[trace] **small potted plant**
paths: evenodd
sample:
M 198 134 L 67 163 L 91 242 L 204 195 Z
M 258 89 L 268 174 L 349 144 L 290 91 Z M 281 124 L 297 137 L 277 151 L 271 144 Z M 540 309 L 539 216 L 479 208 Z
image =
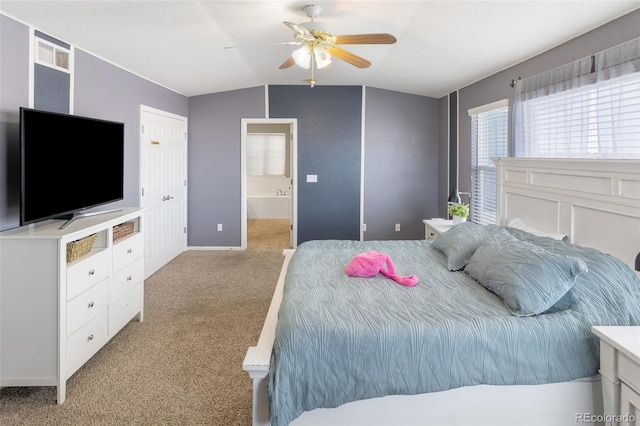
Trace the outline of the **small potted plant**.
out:
M 456 225 L 467 220 L 467 218 L 469 215 L 469 204 L 451 204 L 448 208 L 448 212 L 453 218 L 453 224 Z

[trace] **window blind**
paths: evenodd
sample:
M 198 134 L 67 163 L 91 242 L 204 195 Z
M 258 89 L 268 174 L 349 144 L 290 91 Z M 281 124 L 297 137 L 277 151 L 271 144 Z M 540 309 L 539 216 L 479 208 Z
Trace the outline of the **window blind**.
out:
M 491 158 L 508 156 L 508 101 L 504 100 L 468 111 L 471 118 L 472 154 L 471 177 L 472 189 L 471 187 L 470 221 L 483 225 L 496 224 L 496 167 Z
M 286 172 L 286 136 L 282 133 L 253 133 L 247 134 L 246 145 L 247 164 L 247 175 L 257 175 L 284 176 Z
M 515 155 L 524 157 L 587 158 L 640 158 L 640 38 L 630 41 L 566 65 L 522 80 L 517 83 L 514 107 Z

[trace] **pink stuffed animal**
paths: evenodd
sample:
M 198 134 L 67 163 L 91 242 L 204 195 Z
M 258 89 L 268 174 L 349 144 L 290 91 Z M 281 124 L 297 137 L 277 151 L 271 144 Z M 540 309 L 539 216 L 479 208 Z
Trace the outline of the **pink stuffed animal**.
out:
M 345 269 L 348 276 L 359 277 L 369 277 L 373 276 L 379 272 L 385 276 L 405 286 L 414 286 L 418 283 L 418 279 L 415 275 L 403 276 L 396 275 L 394 267 L 390 257 L 386 254 L 375 251 L 370 251 L 356 255 L 350 262 Z M 385 264 L 388 270 L 384 268 Z

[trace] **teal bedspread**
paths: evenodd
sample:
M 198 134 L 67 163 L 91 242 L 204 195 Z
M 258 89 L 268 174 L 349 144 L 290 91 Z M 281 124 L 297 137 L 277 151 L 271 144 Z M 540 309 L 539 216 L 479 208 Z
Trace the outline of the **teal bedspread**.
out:
M 288 267 L 270 366 L 268 386 L 272 426 L 287 425 L 306 410 L 336 407 L 347 402 L 383 396 L 416 394 L 482 384 L 499 385 L 538 384 L 568 381 L 597 374 L 599 363 L 599 342 L 590 332 L 591 325 L 640 325 L 640 281 L 633 271 L 617 259 L 594 250 L 509 229 L 515 237 L 535 243 L 555 252 L 579 256 L 588 265 L 589 273 L 580 275 L 567 295 L 571 307 L 529 317 L 512 316 L 501 299 L 463 272 L 448 272 L 446 258 L 427 241 L 309 241 L 298 246 Z M 416 274 L 421 281 L 414 287 L 406 287 L 380 275 L 369 278 L 347 277 L 344 268 L 354 255 L 371 250 L 388 253 L 399 275 Z

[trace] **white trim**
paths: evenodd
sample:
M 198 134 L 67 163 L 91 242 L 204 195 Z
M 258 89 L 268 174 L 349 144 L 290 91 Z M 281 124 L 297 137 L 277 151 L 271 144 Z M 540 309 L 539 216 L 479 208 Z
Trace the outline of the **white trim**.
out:
M 35 29 L 29 25 L 29 66 L 28 70 L 29 74 L 28 79 L 28 103 L 30 108 L 34 108 L 35 102 L 35 76 L 34 78 L 35 70 Z
M 297 220 L 298 181 L 297 148 L 297 118 L 243 118 L 241 121 L 241 145 L 240 149 L 241 161 L 240 181 L 241 197 L 241 246 L 238 248 L 243 250 L 247 248 L 247 199 L 246 166 L 246 149 L 247 127 L 250 124 L 289 124 L 291 136 L 291 140 L 287 141 L 288 145 L 291 149 L 291 179 L 292 183 L 291 200 L 291 217 L 290 219 L 292 227 L 291 233 L 292 239 L 291 243 L 294 248 L 297 246 L 297 231 L 298 227 Z
M 365 120 L 366 112 L 366 86 L 362 85 L 361 124 L 361 151 L 360 194 L 360 240 L 364 242 L 364 230 L 366 226 L 364 222 L 364 207 L 365 185 L 365 126 L 366 118 Z
M 70 79 L 69 86 L 69 113 L 74 115 L 75 104 L 74 100 L 75 94 L 75 47 L 71 45 L 70 47 L 69 66 Z
M 469 116 L 475 115 L 497 109 L 510 106 L 508 99 L 503 99 L 498 101 L 472 108 L 467 111 Z
M 188 124 L 188 117 L 177 114 L 164 110 L 159 109 L 142 104 L 140 104 L 140 111 L 144 111 L 176 119 L 181 120 L 186 120 L 187 126 Z
M 264 87 L 265 91 L 265 96 L 264 100 L 265 104 L 265 118 L 269 118 L 269 87 L 266 83 Z
M 204 251 L 208 250 L 212 251 L 233 250 L 245 250 L 241 247 L 237 246 L 230 246 L 226 247 L 222 246 L 187 246 L 187 251 Z

